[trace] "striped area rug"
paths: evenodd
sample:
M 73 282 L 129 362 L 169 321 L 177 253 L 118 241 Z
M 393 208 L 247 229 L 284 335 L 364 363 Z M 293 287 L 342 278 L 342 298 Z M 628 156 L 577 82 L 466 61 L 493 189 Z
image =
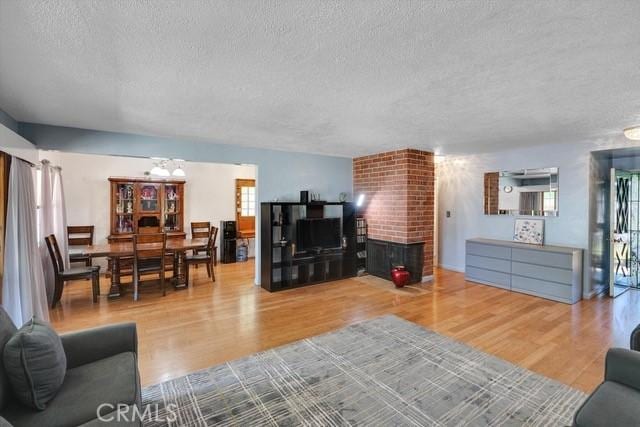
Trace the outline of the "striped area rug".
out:
M 143 403 L 161 407 L 158 416 L 144 425 L 229 426 L 297 425 L 326 426 L 358 425 L 363 426 L 411 425 L 416 426 L 552 426 L 571 425 L 573 413 L 587 396 L 581 392 L 399 318 L 389 315 L 349 326 L 331 333 L 303 340 L 146 388 L 143 392 Z

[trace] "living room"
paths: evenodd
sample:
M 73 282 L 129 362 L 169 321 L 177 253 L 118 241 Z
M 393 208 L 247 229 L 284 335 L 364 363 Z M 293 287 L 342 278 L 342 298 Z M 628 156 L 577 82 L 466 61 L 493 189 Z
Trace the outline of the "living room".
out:
M 0 1 L 0 200 L 2 215 L 0 343 L 0 421 L 15 425 L 572 425 L 635 425 L 640 417 L 640 292 L 640 77 L 635 53 L 640 53 L 640 5 L 629 1 L 557 2 L 421 2 L 285 3 L 40 1 Z M 90 241 L 72 245 L 69 226 L 93 226 Z M 190 224 L 207 223 L 201 236 Z

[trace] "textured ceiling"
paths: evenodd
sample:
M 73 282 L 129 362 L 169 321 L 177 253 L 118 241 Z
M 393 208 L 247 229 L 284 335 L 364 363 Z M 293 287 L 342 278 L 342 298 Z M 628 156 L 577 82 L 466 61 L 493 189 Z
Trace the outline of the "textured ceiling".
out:
M 376 1 L 152 1 L 58 1 L 0 0 L 0 107 L 20 121 L 185 138 L 240 145 L 351 156 L 404 147 L 435 149 L 445 153 L 486 151 L 525 145 L 569 142 L 608 138 L 640 120 L 640 1 Z

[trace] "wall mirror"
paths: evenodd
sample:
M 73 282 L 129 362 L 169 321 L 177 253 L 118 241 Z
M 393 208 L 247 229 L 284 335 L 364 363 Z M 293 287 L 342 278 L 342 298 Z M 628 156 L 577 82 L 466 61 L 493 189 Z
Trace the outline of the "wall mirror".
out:
M 509 171 L 489 172 L 484 174 L 484 214 L 489 215 L 514 215 L 537 216 L 558 216 L 558 168 L 548 168 L 526 169 Z

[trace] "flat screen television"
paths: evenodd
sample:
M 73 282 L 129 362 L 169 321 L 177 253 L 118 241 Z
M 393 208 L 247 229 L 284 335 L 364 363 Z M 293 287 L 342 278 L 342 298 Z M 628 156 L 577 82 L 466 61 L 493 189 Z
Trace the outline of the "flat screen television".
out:
M 305 219 L 299 219 L 296 224 L 297 232 L 297 238 L 296 240 L 297 250 L 302 251 L 337 248 L 341 247 L 341 218 L 307 218 Z

